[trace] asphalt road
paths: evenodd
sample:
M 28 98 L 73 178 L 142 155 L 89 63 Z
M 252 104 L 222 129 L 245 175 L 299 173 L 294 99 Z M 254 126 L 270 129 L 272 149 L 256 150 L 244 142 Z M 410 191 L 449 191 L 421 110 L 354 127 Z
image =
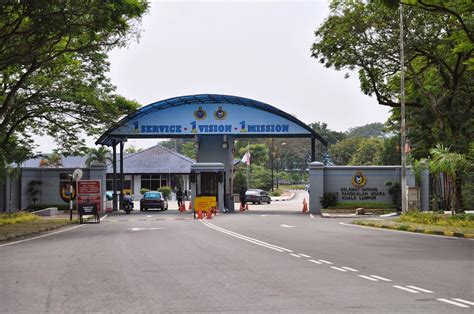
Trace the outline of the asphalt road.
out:
M 44 237 L 9 245 L 0 244 L 0 313 L 54 313 L 77 312 L 150 313 L 244 312 L 249 313 L 275 312 L 280 313 L 472 313 L 474 306 L 474 241 L 366 228 L 349 225 L 350 219 L 325 219 L 300 213 L 304 194 L 300 193 L 292 201 L 250 206 L 250 212 L 217 215 L 213 220 L 194 221 L 191 214 L 180 214 L 176 210 L 141 212 L 135 211 L 130 215 L 116 214 L 106 217 L 101 224 L 87 224 Z

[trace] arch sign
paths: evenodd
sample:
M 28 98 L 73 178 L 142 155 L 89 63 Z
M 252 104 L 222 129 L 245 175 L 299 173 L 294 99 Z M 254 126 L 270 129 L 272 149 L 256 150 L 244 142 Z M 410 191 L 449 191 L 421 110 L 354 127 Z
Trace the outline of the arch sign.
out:
M 253 100 L 240 97 L 219 95 L 194 95 L 174 98 L 151 104 L 140 109 L 135 113 L 128 116 L 118 123 L 118 126 L 109 130 L 98 140 L 97 144 L 111 145 L 110 138 L 150 138 L 191 137 L 197 135 L 227 135 L 235 137 L 311 137 L 316 138 L 325 144 L 326 141 L 305 124 L 294 117 L 272 106 Z

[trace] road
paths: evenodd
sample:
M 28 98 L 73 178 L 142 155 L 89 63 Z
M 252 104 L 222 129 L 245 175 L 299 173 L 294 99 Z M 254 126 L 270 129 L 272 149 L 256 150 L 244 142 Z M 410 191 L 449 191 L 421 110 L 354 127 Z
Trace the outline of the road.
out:
M 0 313 L 112 312 L 117 313 L 212 313 L 233 312 L 260 313 L 265 312 L 298 313 L 472 313 L 474 306 L 474 241 L 366 228 L 350 225 L 350 219 L 325 219 L 301 213 L 303 193 L 298 193 L 292 201 L 250 206 L 250 211 L 219 215 L 211 220 L 193 220 L 191 213 L 181 214 L 175 210 L 142 212 L 135 211 L 130 215 L 116 214 L 106 217 L 101 224 L 88 224 L 45 237 L 9 245 L 0 244 Z

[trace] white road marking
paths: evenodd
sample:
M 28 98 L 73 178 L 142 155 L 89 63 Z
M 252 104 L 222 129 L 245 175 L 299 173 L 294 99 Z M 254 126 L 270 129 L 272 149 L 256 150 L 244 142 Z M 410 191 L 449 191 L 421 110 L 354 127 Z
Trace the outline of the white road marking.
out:
M 378 281 L 377 279 L 367 276 L 363 275 L 359 275 L 357 276 L 371 281 Z
M 156 230 L 162 230 L 165 228 L 158 228 L 160 227 L 152 228 L 140 228 L 134 227 L 136 228 L 129 228 L 129 230 L 134 231 L 141 231 Z
M 333 263 L 329 261 L 319 259 L 321 260 L 318 261 L 326 264 L 332 265 Z
M 317 264 L 323 264 L 321 262 L 314 260 L 307 260 L 310 262 Z
M 147 218 L 151 218 L 153 216 L 151 215 L 147 215 Z
M 15 241 L 10 243 L 2 244 L 1 243 L 0 247 L 3 247 L 21 243 L 37 239 L 50 236 L 68 231 L 84 226 L 86 226 L 83 224 L 81 225 L 74 226 L 72 227 L 67 229 L 54 232 L 38 236 L 31 238 Z
M 419 293 L 419 291 L 407 288 L 402 286 L 394 285 L 393 287 L 398 289 L 413 293 Z
M 347 272 L 347 270 L 337 267 L 331 266 L 331 268 L 342 272 Z
M 390 282 L 393 280 L 389 279 L 379 276 L 373 275 L 369 275 L 372 277 L 376 279 L 378 279 L 382 281 Z
M 452 298 L 453 300 L 464 303 L 470 305 L 474 306 L 474 302 L 469 301 L 462 299 L 456 298 Z
M 284 224 L 280 224 L 280 227 L 287 228 L 294 228 L 295 226 L 288 225 Z
M 208 227 L 215 230 L 243 240 L 254 244 L 272 249 L 279 252 L 285 252 L 292 253 L 293 251 L 288 249 L 271 244 L 255 239 L 239 234 L 223 228 L 216 226 L 209 222 L 201 220 L 201 224 L 202 223 Z
M 290 255 L 296 257 L 296 258 L 300 258 L 302 257 L 296 254 L 291 253 Z
M 423 292 L 428 293 L 432 293 L 434 292 L 426 289 L 425 289 L 414 286 L 409 285 L 406 287 L 413 289 Z
M 104 216 L 100 218 L 100 221 L 103 221 L 108 215 L 109 214 L 105 214 Z
M 344 267 L 346 266 L 340 268 L 354 272 L 358 272 L 358 270 L 348 267 Z
M 261 217 L 265 217 L 269 215 L 260 215 Z
M 439 298 L 436 300 L 443 302 L 454 305 L 460 307 L 465 308 L 469 308 L 469 306 L 462 303 L 457 302 L 449 300 L 443 298 Z
M 312 257 L 305 254 L 298 254 L 301 256 L 306 258 L 310 258 Z

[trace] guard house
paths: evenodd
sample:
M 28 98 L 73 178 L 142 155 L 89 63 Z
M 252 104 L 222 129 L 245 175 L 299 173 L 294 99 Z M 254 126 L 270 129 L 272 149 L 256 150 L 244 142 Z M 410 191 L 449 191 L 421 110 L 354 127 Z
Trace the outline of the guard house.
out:
M 124 173 L 123 162 L 117 163 L 116 157 L 117 146 L 119 146 L 120 161 L 123 156 L 124 142 L 129 138 L 193 138 L 197 149 L 197 163 L 221 163 L 225 166 L 222 178 L 224 193 L 223 199 L 225 208 L 231 211 L 235 209 L 232 196 L 233 184 L 234 139 L 259 137 L 264 138 L 277 138 L 308 137 L 311 141 L 307 147 L 311 147 L 311 160 L 315 161 L 315 141 L 319 140 L 326 147 L 327 143 L 323 138 L 307 125 L 293 116 L 270 105 L 254 100 L 242 97 L 223 95 L 203 94 L 178 97 L 159 101 L 143 107 L 124 118 L 100 137 L 95 143 L 112 147 L 114 156 L 112 181 L 114 191 L 122 189 L 117 184 L 118 177 L 123 179 Z M 114 209 L 117 209 L 117 195 L 114 195 Z

